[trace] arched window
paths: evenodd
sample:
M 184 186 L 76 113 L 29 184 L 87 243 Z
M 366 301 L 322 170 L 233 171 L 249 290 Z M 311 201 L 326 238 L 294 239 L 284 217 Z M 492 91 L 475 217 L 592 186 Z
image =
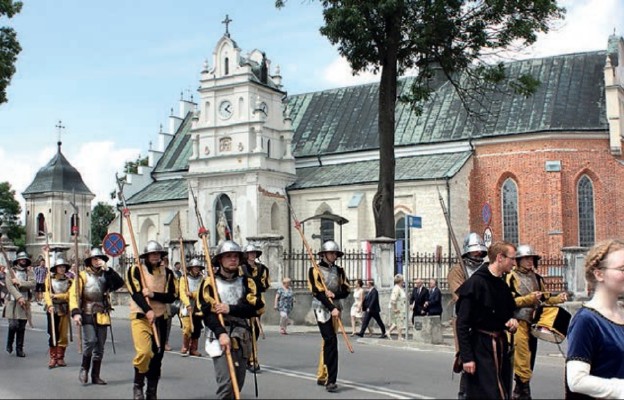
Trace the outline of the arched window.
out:
M 37 230 L 36 235 L 40 237 L 45 235 L 46 228 L 45 225 L 45 218 L 43 214 L 39 213 L 37 217 Z
M 79 233 L 79 226 L 80 219 L 78 215 L 76 214 L 72 214 L 70 220 L 70 235 L 73 236 Z
M 507 179 L 502 186 L 502 200 L 503 232 L 503 238 L 504 240 L 517 245 L 519 240 L 518 229 L 518 191 L 516 183 L 511 179 Z
M 271 156 L 271 140 L 269 140 L 271 139 L 267 140 L 267 158 L 270 158 Z
M 577 192 L 579 227 L 579 245 L 585 247 L 591 247 L 595 241 L 595 227 L 594 210 L 593 185 L 589 177 L 584 174 L 578 182 Z
M 326 218 L 321 218 L 321 222 L 320 226 L 321 232 L 321 243 L 323 243 L 329 240 L 334 240 L 335 235 L 334 234 L 334 221 L 330 219 Z
M 215 223 L 214 230 L 216 233 L 215 237 L 216 245 L 225 240 L 232 240 L 232 231 L 231 227 L 233 226 L 232 213 L 232 203 L 229 197 L 224 194 L 222 194 L 217 197 L 215 208 L 214 207 L 215 212 L 214 219 Z
M 271 230 L 274 232 L 278 231 L 279 229 L 280 224 L 279 209 L 278 205 L 274 202 L 271 208 Z
M 225 57 L 224 62 L 224 75 L 229 75 L 229 58 L 227 57 Z

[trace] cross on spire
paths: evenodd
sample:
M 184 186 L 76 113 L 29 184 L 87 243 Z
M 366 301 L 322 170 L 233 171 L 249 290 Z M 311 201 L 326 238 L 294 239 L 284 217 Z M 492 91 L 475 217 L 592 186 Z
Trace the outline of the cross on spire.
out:
M 227 13 L 226 16 L 222 23 L 224 23 L 226 28 L 225 31 L 225 35 L 226 37 L 230 37 L 229 30 L 229 23 L 233 21 L 229 17 Z
M 64 128 L 66 127 L 62 125 L 62 121 L 60 119 L 56 126 L 55 127 L 57 128 L 58 132 L 58 141 L 57 143 L 60 147 L 61 143 L 61 138 L 62 130 L 66 129 Z

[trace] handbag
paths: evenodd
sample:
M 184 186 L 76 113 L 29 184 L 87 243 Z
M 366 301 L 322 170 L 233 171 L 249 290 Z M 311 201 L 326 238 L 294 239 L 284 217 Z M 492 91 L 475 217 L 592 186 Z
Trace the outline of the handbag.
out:
M 463 370 L 463 363 L 460 356 L 460 352 L 456 352 L 453 363 L 452 369 L 454 373 L 461 373 Z

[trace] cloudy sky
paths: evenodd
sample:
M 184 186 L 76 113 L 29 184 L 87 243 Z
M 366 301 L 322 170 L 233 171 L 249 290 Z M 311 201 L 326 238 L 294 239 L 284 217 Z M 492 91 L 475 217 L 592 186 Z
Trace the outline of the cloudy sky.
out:
M 273 66 L 279 65 L 285 88 L 290 95 L 374 81 L 376 77 L 369 75 L 353 77 L 348 66 L 318 30 L 323 21 L 318 1 L 289 0 L 285 9 L 275 10 L 273 0 L 204 1 L 128 0 L 95 1 L 73 0 L 40 0 L 25 2 L 22 12 L 10 20 L 0 18 L 0 26 L 9 25 L 15 29 L 23 49 L 19 56 L 16 73 L 8 90 L 9 101 L 0 107 L 0 181 L 9 181 L 23 203 L 21 192 L 31 183 L 37 171 L 54 156 L 59 135 L 55 126 L 62 120 L 63 155 L 81 172 L 83 179 L 99 201 L 110 202 L 109 193 L 115 188 L 114 175 L 122 170 L 124 162 L 146 154 L 151 140 L 155 144 L 161 123 L 165 128 L 171 108 L 177 109 L 180 96 L 198 98 L 195 92 L 204 60 L 211 62 L 214 46 L 224 32 L 222 21 L 227 13 L 232 20 L 228 30 L 244 54 L 256 48 L 265 51 Z M 532 48 L 517 58 L 605 49 L 609 34 L 624 35 L 624 0 L 562 0 L 559 4 L 567 8 L 566 18 Z

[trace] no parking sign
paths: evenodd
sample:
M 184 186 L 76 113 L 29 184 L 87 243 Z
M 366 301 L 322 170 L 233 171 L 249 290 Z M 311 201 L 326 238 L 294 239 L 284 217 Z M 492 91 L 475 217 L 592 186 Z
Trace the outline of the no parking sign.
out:
M 126 245 L 122 235 L 115 232 L 113 232 L 106 235 L 103 240 L 103 251 L 108 255 L 112 257 L 117 257 L 121 255 L 124 251 Z

